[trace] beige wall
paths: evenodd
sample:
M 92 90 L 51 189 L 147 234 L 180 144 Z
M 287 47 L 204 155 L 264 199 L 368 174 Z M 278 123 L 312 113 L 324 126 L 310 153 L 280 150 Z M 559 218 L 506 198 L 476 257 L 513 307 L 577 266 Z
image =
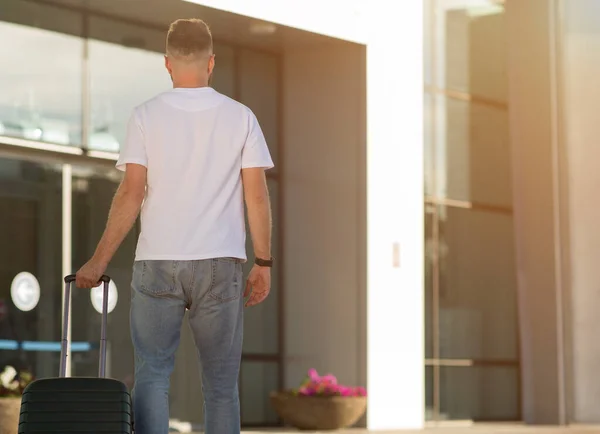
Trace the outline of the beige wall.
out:
M 365 323 L 366 271 L 365 122 L 365 49 L 356 45 L 339 43 L 331 46 L 312 47 L 285 52 L 284 60 L 284 167 L 285 215 L 284 219 L 285 295 L 286 387 L 296 386 L 310 368 L 337 375 L 340 381 L 354 385 L 364 385 L 366 380 L 366 327 Z

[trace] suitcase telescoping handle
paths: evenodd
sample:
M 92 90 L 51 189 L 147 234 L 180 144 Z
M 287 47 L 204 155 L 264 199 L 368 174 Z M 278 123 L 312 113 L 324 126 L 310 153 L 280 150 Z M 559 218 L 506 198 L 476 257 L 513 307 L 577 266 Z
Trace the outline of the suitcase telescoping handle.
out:
M 68 341 L 69 318 L 70 304 L 71 296 L 70 296 L 72 284 L 76 281 L 76 276 L 74 274 L 65 276 L 64 311 L 61 348 L 60 369 L 60 377 L 65 377 L 66 373 Z M 108 303 L 110 277 L 103 275 L 100 280 L 103 284 L 103 295 L 100 344 L 99 377 L 104 378 L 106 375 L 106 333 L 107 325 Z

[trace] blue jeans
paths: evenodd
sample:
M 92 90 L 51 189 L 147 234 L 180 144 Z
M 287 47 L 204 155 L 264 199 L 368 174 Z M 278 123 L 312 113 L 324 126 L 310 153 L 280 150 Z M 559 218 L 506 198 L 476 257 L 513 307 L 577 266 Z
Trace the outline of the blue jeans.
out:
M 204 400 L 205 434 L 240 434 L 240 413 L 238 383 L 243 337 L 244 288 L 241 261 L 233 258 L 218 258 L 198 261 L 136 261 L 134 265 L 130 319 L 131 333 L 135 356 L 135 384 L 133 390 L 133 400 L 136 434 L 167 434 L 169 418 L 169 396 L 170 376 L 174 367 L 175 355 L 180 339 L 180 331 L 186 309 L 189 309 L 188 318 L 200 359 Z

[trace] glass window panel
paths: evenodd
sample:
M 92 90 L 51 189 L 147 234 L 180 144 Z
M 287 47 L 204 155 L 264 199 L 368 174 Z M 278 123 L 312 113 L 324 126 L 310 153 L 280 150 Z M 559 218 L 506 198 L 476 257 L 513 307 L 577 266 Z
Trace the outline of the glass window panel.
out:
M 439 207 L 440 257 L 440 326 L 440 358 L 496 359 L 518 360 L 518 344 L 516 275 L 515 262 L 514 228 L 512 215 L 449 207 Z
M 459 200 L 469 201 L 504 207 L 512 207 L 511 159 L 509 137 L 508 114 L 507 109 L 448 98 L 442 95 L 436 95 L 436 106 L 435 157 L 436 161 L 435 180 L 436 196 Z
M 262 303 L 245 311 L 244 349 L 245 353 L 277 354 L 278 349 L 278 275 L 281 269 L 277 263 L 272 270 L 272 285 L 269 297 Z M 269 178 L 268 185 L 270 195 L 273 219 L 272 240 L 272 255 L 276 258 L 280 257 L 277 249 L 280 232 L 280 223 L 278 213 L 278 182 Z M 249 227 L 247 224 L 246 248 L 248 260 L 244 265 L 244 279 L 246 279 L 255 259 Z
M 0 350 L 0 366 L 15 363 L 32 370 L 36 377 L 54 377 L 59 373 L 59 352 L 43 351 L 17 351 L 6 349 L 5 344 L 18 341 L 51 342 L 59 343 L 61 338 L 62 282 L 61 270 L 62 236 L 62 166 L 0 158 L 0 247 L 0 302 L 2 306 L 0 313 L 0 339 L 4 346 Z M 41 290 L 38 304 L 29 311 L 22 311 L 15 304 L 11 296 L 11 283 L 20 272 L 29 272 L 38 282 Z M 20 301 L 28 303 L 28 291 Z M 21 304 L 24 309 L 28 306 Z
M 251 109 L 257 117 L 266 140 L 275 166 L 273 170 L 277 171 L 278 120 L 277 116 L 278 108 L 278 57 L 275 55 L 247 50 L 241 50 L 239 58 L 240 101 Z
M 75 35 L 81 35 L 82 21 L 80 14 L 35 3 L 11 0 L 2 0 L 0 11 L 0 32 L 3 41 L 2 56 L 3 65 L 11 65 L 0 69 L 0 135 L 64 145 L 81 145 L 82 93 L 82 64 L 83 40 Z
M 277 363 L 269 362 L 252 362 L 244 361 L 241 366 L 240 381 L 240 395 L 242 422 L 243 425 L 270 425 L 278 421 L 278 417 L 270 403 L 269 394 L 278 389 L 278 367 Z
M 434 395 L 434 366 L 425 366 L 425 420 L 428 421 L 435 420 Z
M 134 26 L 98 17 L 91 17 L 90 22 L 89 61 L 90 75 L 90 103 L 91 107 L 89 133 L 89 148 L 95 150 L 117 152 L 125 138 L 127 124 L 133 108 L 172 86 L 169 75 L 164 66 L 164 32 Z
M 435 25 L 435 86 L 441 89 L 457 90 L 495 101 L 507 101 L 508 84 L 507 70 L 506 27 L 503 6 L 492 0 L 445 0 L 437 2 L 437 10 L 434 15 Z
M 89 18 L 89 35 L 92 40 L 105 42 L 112 45 L 157 53 L 163 58 L 165 50 L 166 36 L 166 31 L 159 31 L 153 28 L 134 25 L 91 14 Z M 113 59 L 109 58 L 104 59 L 105 63 L 111 66 L 117 76 L 127 72 L 119 67 L 128 63 L 119 63 L 120 57 Z M 165 74 L 164 61 L 158 65 Z M 116 56 L 124 55 L 122 52 Z M 129 73 L 126 77 L 132 77 Z M 137 76 L 138 81 L 141 76 Z
M 89 167 L 73 166 L 72 193 L 72 257 L 73 269 L 76 270 L 91 257 L 104 230 L 112 200 L 122 175 L 114 169 L 108 170 L 96 170 Z M 118 294 L 118 300 L 115 309 L 108 315 L 108 376 L 130 383 L 133 379 L 133 351 L 130 339 L 129 324 L 130 289 L 133 260 L 137 239 L 136 231 L 132 230 L 127 236 L 115 255 L 106 272 L 114 281 Z M 76 291 L 73 295 L 72 337 L 74 341 L 83 341 L 97 344 L 99 340 L 101 315 L 94 308 L 91 302 L 89 291 Z M 98 350 L 88 353 L 82 353 L 73 358 L 72 370 L 74 375 L 83 376 L 88 375 L 97 376 Z
M 230 46 L 214 43 L 215 62 L 215 66 L 212 77 L 211 86 L 212 87 L 219 92 L 232 98 L 235 98 L 235 50 Z
M 433 21 L 433 0 L 424 0 L 424 38 L 423 42 L 424 52 L 424 81 L 425 85 L 432 85 L 434 70 L 433 72 L 432 57 L 433 35 L 432 29 Z
M 518 367 L 483 367 L 479 366 L 463 367 L 450 367 L 442 366 L 440 372 L 440 420 L 450 420 L 495 421 L 515 421 L 520 420 Z
M 424 95 L 424 176 L 424 193 L 426 197 L 431 197 L 435 195 L 435 165 L 435 161 L 434 144 L 433 139 L 436 126 L 435 119 L 435 99 L 434 95 L 426 92 Z
M 425 357 L 429 359 L 433 358 L 434 335 L 433 332 L 434 327 L 433 306 L 434 300 L 433 296 L 434 288 L 434 257 L 438 246 L 434 241 L 433 236 L 435 205 L 425 204 L 425 220 L 424 224 L 425 230 Z

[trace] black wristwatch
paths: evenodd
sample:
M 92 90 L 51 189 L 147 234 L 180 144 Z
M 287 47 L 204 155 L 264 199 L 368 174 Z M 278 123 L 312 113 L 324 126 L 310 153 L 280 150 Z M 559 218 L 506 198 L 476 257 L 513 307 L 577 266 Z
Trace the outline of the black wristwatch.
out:
M 267 259 L 255 258 L 255 264 L 262 267 L 272 267 L 273 265 L 274 258 L 272 256 L 270 259 L 266 260 Z

